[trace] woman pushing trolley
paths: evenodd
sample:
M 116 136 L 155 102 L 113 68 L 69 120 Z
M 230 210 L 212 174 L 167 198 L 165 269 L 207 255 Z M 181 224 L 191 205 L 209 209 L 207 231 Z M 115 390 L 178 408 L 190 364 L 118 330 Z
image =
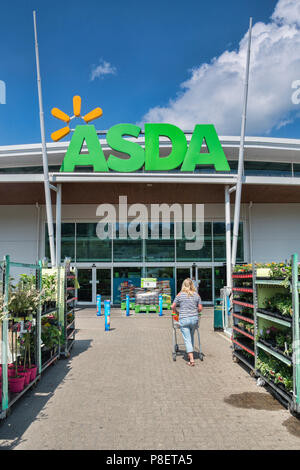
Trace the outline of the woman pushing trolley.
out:
M 196 291 L 195 286 L 192 279 L 188 278 L 183 281 L 181 290 L 177 295 L 172 305 L 173 317 L 172 315 L 173 331 L 173 360 L 176 361 L 176 354 L 178 351 L 178 347 L 176 333 L 176 329 L 180 328 L 184 341 L 187 355 L 189 360 L 187 363 L 190 367 L 195 365 L 194 354 L 194 333 L 197 332 L 199 347 L 199 357 L 202 362 L 203 356 L 201 349 L 199 329 L 199 315 L 202 310 L 201 298 Z M 177 309 L 179 312 L 179 317 L 176 322 Z

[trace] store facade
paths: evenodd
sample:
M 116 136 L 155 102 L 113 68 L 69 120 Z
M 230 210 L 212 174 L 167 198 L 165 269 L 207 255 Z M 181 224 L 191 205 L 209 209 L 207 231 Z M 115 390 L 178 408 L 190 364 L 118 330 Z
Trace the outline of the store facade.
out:
M 239 137 L 219 137 L 230 167 L 228 172 L 217 171 L 211 164 L 199 166 L 192 172 L 182 172 L 177 169 L 166 171 L 147 171 L 144 167 L 134 172 L 94 172 L 89 168 L 79 168 L 72 172 L 58 172 L 68 149 L 68 142 L 48 144 L 49 178 L 52 185 L 60 187 L 62 197 L 61 214 L 61 260 L 69 256 L 77 270 L 81 288 L 78 292 L 78 303 L 95 304 L 97 292 L 112 300 L 115 305 L 119 303 L 119 286 L 122 281 L 129 280 L 135 285 L 139 284 L 141 277 L 169 278 L 173 296 L 185 277 L 194 275 L 200 282 L 199 291 L 205 303 L 210 304 L 218 297 L 220 288 L 227 284 L 226 273 L 226 244 L 225 199 L 236 180 Z M 279 261 L 289 258 L 293 251 L 299 252 L 300 240 L 300 141 L 288 139 L 253 138 L 246 138 L 243 186 L 237 262 L 264 261 Z M 18 261 L 31 262 L 49 255 L 43 183 L 41 145 L 32 145 L 0 147 L 0 256 L 7 254 Z M 118 208 L 119 196 L 127 196 L 129 204 L 141 203 L 148 207 L 152 204 L 204 204 L 204 244 L 201 249 L 194 251 L 185 250 L 185 239 L 176 239 L 174 225 L 171 221 L 169 240 L 162 237 L 163 222 L 159 222 L 159 239 L 141 239 L 118 238 L 122 222 L 116 224 L 114 236 L 101 241 L 97 235 L 97 226 L 99 219 L 96 214 L 98 205 L 106 202 Z M 159 146 L 160 158 L 169 155 L 172 149 L 168 139 L 161 137 Z M 105 139 L 99 139 L 106 159 L 111 151 Z M 54 220 L 56 216 L 56 194 L 52 193 Z M 233 221 L 234 197 L 231 193 L 231 221 Z M 142 136 L 136 139 L 142 147 L 145 141 Z M 186 139 L 190 143 L 191 133 L 186 132 Z M 143 221 L 140 225 L 147 225 L 150 221 Z
M 137 240 L 125 239 L 119 239 L 119 223 L 116 224 L 115 238 L 100 241 L 96 234 L 97 222 L 84 222 L 83 221 L 62 222 L 61 259 L 67 256 L 71 258 L 78 271 L 78 277 L 81 288 L 78 292 L 78 302 L 95 304 L 98 293 L 112 299 L 115 304 L 120 303 L 120 284 L 128 279 L 134 285 L 139 286 L 141 277 L 154 277 L 160 280 L 169 279 L 173 297 L 185 278 L 195 276 L 200 282 L 199 288 L 204 301 L 211 304 L 215 297 L 219 297 L 219 290 L 224 285 L 226 277 L 225 263 L 226 259 L 225 238 L 225 223 L 221 221 L 208 220 L 204 221 L 204 244 L 202 250 L 190 251 L 185 249 L 186 239 L 176 240 L 174 236 L 174 224 L 171 223 L 170 239 L 162 239 L 162 230 L 163 222 L 159 224 L 160 239 L 156 240 L 141 238 Z M 244 261 L 243 224 L 241 222 L 240 239 L 238 250 L 238 261 Z M 48 238 L 46 229 L 45 248 L 45 256 L 50 257 Z

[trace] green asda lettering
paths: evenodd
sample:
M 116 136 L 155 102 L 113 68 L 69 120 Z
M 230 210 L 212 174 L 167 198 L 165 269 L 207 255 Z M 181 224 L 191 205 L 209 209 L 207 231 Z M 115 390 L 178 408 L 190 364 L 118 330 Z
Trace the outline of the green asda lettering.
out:
M 188 146 L 185 134 L 175 125 L 163 123 L 150 123 L 145 125 L 145 149 L 139 143 L 126 140 L 127 136 L 138 138 L 142 128 L 132 124 L 119 124 L 110 128 L 106 135 L 107 143 L 112 150 L 126 154 L 128 158 L 121 158 L 111 154 L 106 161 L 95 127 L 91 125 L 80 125 L 76 127 L 60 170 L 64 172 L 73 172 L 76 167 L 92 165 L 94 172 L 107 172 L 111 170 L 118 172 L 134 172 L 145 166 L 146 171 L 164 171 L 179 168 L 183 172 L 193 172 L 197 166 L 206 165 L 213 165 L 217 171 L 231 171 L 214 126 L 210 124 L 196 124 L 189 146 Z M 162 158 L 159 153 L 159 139 L 162 135 L 171 141 L 172 147 L 171 154 Z M 206 142 L 208 152 L 201 152 L 202 142 Z M 81 153 L 84 142 L 87 147 L 87 153 Z

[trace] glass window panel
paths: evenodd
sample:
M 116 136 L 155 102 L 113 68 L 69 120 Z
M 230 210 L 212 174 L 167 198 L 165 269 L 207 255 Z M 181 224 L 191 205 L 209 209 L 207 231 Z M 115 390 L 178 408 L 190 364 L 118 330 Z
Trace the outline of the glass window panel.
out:
M 190 268 L 177 268 L 176 272 L 177 288 L 177 293 L 180 292 L 182 285 L 183 281 L 187 278 L 190 278 Z
M 142 262 L 142 238 L 136 239 L 130 239 L 128 234 L 126 239 L 119 239 L 120 233 L 120 227 L 124 232 L 125 224 L 123 223 L 115 223 L 115 237 L 113 241 L 113 258 L 115 262 L 122 261 L 122 262 L 126 261 L 131 262 Z M 141 229 L 140 224 L 136 226 L 136 231 L 140 232 Z
M 211 302 L 212 300 L 212 268 L 205 268 L 199 267 L 198 270 L 198 282 L 199 280 L 198 288 L 198 292 L 203 302 Z
M 137 287 L 141 287 L 141 280 L 142 268 L 132 267 L 116 267 L 113 271 L 113 304 L 119 304 L 126 299 L 126 294 L 133 295 L 134 289 L 130 288 L 134 286 Z
M 220 298 L 220 291 L 225 285 L 226 287 L 226 267 L 224 266 L 214 267 L 214 277 L 215 275 L 214 281 L 215 295 L 215 299 L 218 298 Z
M 64 261 L 65 257 L 70 257 L 72 261 L 75 261 L 75 223 L 61 223 L 61 261 Z M 50 259 L 50 248 L 49 244 L 48 227 L 46 223 L 45 238 L 45 256 Z M 56 224 L 54 224 L 54 235 L 56 232 Z M 56 235 L 55 237 L 55 244 L 56 242 Z
M 221 261 L 226 262 L 226 243 L 225 222 L 213 222 L 214 242 L 214 261 Z M 241 222 L 239 226 L 239 231 L 237 249 L 237 261 L 241 262 L 244 260 L 243 239 L 243 223 Z M 231 241 L 232 243 L 233 224 L 232 222 L 231 227 Z
M 171 292 L 171 298 L 174 299 L 176 293 L 175 292 L 175 287 L 174 268 L 172 267 L 147 267 L 146 270 L 146 277 L 152 277 L 157 279 L 158 280 L 169 280 L 170 284 Z
M 92 302 L 92 269 L 83 269 L 79 268 L 77 272 L 78 280 L 80 287 L 77 292 L 78 298 L 78 302 Z
M 293 166 L 293 168 L 294 176 L 299 177 L 300 177 L 300 164 L 298 164 L 294 163 Z
M 199 250 L 200 249 L 194 250 L 187 250 L 186 245 L 187 242 L 193 242 L 193 240 L 187 240 L 185 237 L 184 230 L 182 227 L 182 239 L 176 240 L 176 251 L 177 261 L 187 261 L 191 262 L 198 261 L 212 261 L 212 243 L 211 222 L 204 222 L 204 242 L 203 247 Z M 194 232 L 196 228 L 195 222 L 193 222 L 192 228 Z
M 0 170 L 0 174 L 39 174 L 43 173 L 43 167 L 41 166 L 30 166 L 28 167 L 19 167 L 1 168 Z M 59 166 L 51 166 L 51 164 L 48 168 L 49 172 L 59 172 L 60 168 L 60 164 Z
M 237 247 L 237 252 L 236 261 L 239 262 L 243 262 L 244 260 L 244 247 L 243 228 L 243 223 L 240 223 L 239 227 L 239 231 Z M 233 224 L 231 224 L 232 228 L 231 229 L 231 233 L 233 230 Z
M 279 176 L 292 176 L 292 172 L 291 163 L 272 162 L 246 161 L 244 163 L 244 171 L 245 175 L 252 175 Z
M 216 174 L 221 172 L 215 169 L 214 165 L 200 165 L 196 167 L 194 173 L 195 173 Z M 225 173 L 237 173 L 238 161 L 228 161 L 228 162 L 230 169 L 228 172 Z
M 170 232 L 166 234 L 165 231 L 169 230 L 168 229 L 168 224 L 162 223 L 153 223 L 151 228 L 151 223 L 148 224 L 148 239 L 145 240 L 145 260 L 150 262 L 175 261 L 175 255 L 174 232 L 174 223 L 170 223 Z M 157 233 L 158 239 L 153 239 L 153 233 Z M 169 240 L 168 238 L 162 239 L 165 235 L 170 236 Z
M 226 259 L 226 240 L 225 223 L 223 222 L 214 222 L 213 225 L 214 247 L 214 261 L 225 261 Z
M 96 269 L 96 295 L 99 294 L 101 295 L 101 299 L 102 303 L 105 300 L 110 300 L 111 296 L 111 269 L 107 269 L 99 268 L 100 269 Z
M 165 279 L 174 277 L 174 268 L 172 267 L 147 267 L 146 270 L 146 277 L 151 277 L 159 279 L 160 278 Z
M 76 258 L 77 262 L 94 261 L 92 262 L 101 261 L 111 261 L 112 256 L 111 253 L 111 243 L 112 243 L 111 239 L 103 239 L 98 238 L 96 231 L 97 223 L 76 223 Z M 104 230 L 108 232 L 108 224 L 103 224 Z

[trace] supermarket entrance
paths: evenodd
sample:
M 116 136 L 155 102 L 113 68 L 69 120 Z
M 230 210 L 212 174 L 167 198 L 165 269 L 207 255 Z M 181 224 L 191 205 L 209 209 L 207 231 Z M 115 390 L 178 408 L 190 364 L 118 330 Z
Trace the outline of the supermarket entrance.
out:
M 77 267 L 77 273 L 78 281 L 81 289 L 77 289 L 77 303 L 80 305 L 92 305 L 96 304 L 96 298 L 97 294 L 101 294 L 102 298 L 102 302 L 107 299 L 111 299 L 111 268 L 101 268 L 94 265 L 87 267 Z
M 225 266 L 215 264 L 215 266 L 209 266 L 177 267 L 176 270 L 176 291 L 179 292 L 181 288 L 183 280 L 189 277 L 190 278 L 195 277 L 195 279 L 198 284 L 198 292 L 201 297 L 203 304 L 207 305 L 211 305 L 217 297 L 218 299 L 220 295 L 220 289 L 223 288 L 226 282 L 226 271 Z
M 87 264 L 76 264 L 78 280 L 80 287 L 77 291 L 77 304 L 91 306 L 96 304 L 96 295 L 100 293 L 102 302 L 107 299 L 112 300 L 112 304 L 116 306 L 121 305 L 122 288 L 131 286 L 133 290 L 137 287 L 141 287 L 141 278 L 146 277 L 151 277 L 155 278 L 159 281 L 165 281 L 169 283 L 171 298 L 174 299 L 175 295 L 180 291 L 183 280 L 194 275 L 198 284 L 198 290 L 204 305 L 212 305 L 215 299 L 220 297 L 220 289 L 225 285 L 226 279 L 226 270 L 223 263 L 214 263 L 214 265 L 203 264 L 202 266 L 189 266 L 185 265 L 177 266 L 147 266 L 139 265 L 123 266 L 107 265 L 103 266 L 99 263 Z

